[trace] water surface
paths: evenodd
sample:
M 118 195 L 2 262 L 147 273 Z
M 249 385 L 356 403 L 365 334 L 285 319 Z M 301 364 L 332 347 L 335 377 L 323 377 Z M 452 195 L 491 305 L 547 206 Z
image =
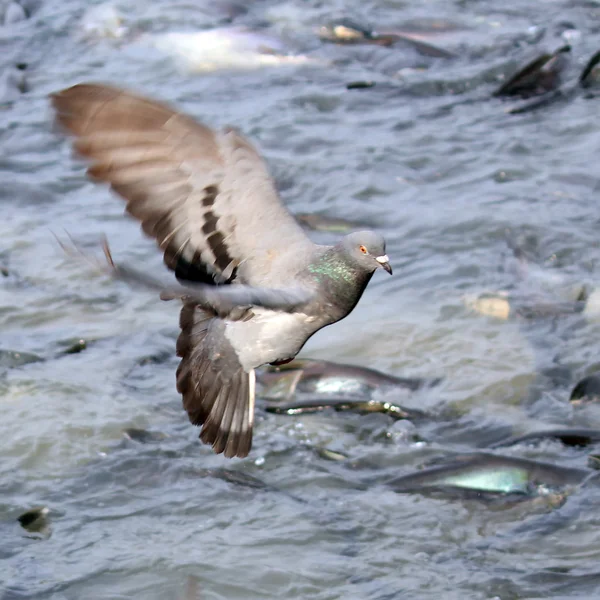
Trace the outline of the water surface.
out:
M 559 509 L 522 504 L 492 510 L 483 503 L 397 494 L 379 485 L 359 486 L 364 477 L 407 474 L 435 454 L 468 449 L 501 432 L 523 433 L 546 425 L 600 427 L 600 412 L 592 406 L 576 411 L 567 402 L 571 386 L 598 363 L 599 320 L 592 314 L 531 321 L 487 318 L 467 309 L 464 297 L 504 289 L 566 301 L 582 286 L 597 286 L 599 181 L 595 162 L 600 150 L 599 99 L 582 97 L 523 115 L 506 114 L 507 103 L 489 97 L 506 76 L 537 53 L 563 45 L 562 30 L 572 29 L 574 77 L 600 45 L 597 26 L 600 9 L 594 2 L 334 1 L 251 2 L 240 11 L 180 2 L 117 2 L 133 38 L 91 38 L 81 25 L 88 2 L 42 2 L 28 20 L 0 29 L 0 68 L 26 61 L 29 91 L 0 109 L 0 350 L 16 352 L 0 361 L 0 438 L 0 569 L 1 599 L 143 598 L 434 599 L 591 598 L 600 588 L 598 494 L 593 487 L 574 492 Z M 454 417 L 442 423 L 425 425 L 417 444 L 385 415 L 258 415 L 253 451 L 245 461 L 227 461 L 201 446 L 182 409 L 175 382 L 178 306 L 117 282 L 64 255 L 53 236 L 67 230 L 92 253 L 105 233 L 118 259 L 160 271 L 161 256 L 107 189 L 89 183 L 65 140 L 52 129 L 47 94 L 87 79 L 124 85 L 171 102 L 214 126 L 234 125 L 251 137 L 267 158 L 285 202 L 293 212 L 345 217 L 384 233 L 395 276 L 377 273 L 353 315 L 313 337 L 301 355 L 369 366 L 398 376 L 443 377 L 441 385 L 402 398 L 402 404 Z M 312 62 L 282 67 L 191 74 L 168 57 L 135 49 L 140 34 L 206 29 L 229 24 L 259 27 Z M 423 57 L 404 48 L 340 47 L 320 42 L 313 32 L 322 22 L 345 15 L 379 28 L 430 17 L 455 22 L 457 30 L 429 40 L 457 54 L 452 60 Z M 586 466 L 585 451 L 552 443 L 509 450 L 517 455 L 574 467 Z M 50 507 L 51 536 L 31 539 L 15 519 L 24 510 L 41 504 Z M 168 436 L 146 444 L 122 439 L 126 427 L 146 428 Z M 322 445 L 351 455 L 348 463 L 329 463 L 309 448 Z M 525 276 L 506 239 L 533 248 Z M 370 79 L 387 85 L 347 91 L 347 82 Z M 81 338 L 88 343 L 82 352 L 64 353 Z M 318 232 L 313 239 L 330 243 L 338 235 Z

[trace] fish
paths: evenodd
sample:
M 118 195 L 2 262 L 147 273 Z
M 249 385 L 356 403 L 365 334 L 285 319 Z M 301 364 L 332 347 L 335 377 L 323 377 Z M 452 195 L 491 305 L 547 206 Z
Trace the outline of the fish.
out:
M 339 412 L 343 411 L 356 412 L 363 414 L 376 413 L 382 413 L 390 416 L 396 419 L 413 419 L 423 418 L 427 416 L 425 412 L 415 409 L 405 408 L 395 403 L 387 401 L 365 400 L 354 400 L 346 398 L 334 398 L 332 399 L 315 399 L 301 400 L 284 404 L 270 404 L 265 407 L 266 411 L 271 413 L 292 415 L 307 414 L 324 411 L 331 408 Z
M 454 54 L 446 50 L 425 42 L 416 35 L 399 31 L 377 32 L 361 25 L 349 19 L 342 19 L 319 27 L 317 33 L 321 40 L 341 44 L 371 44 L 389 47 L 397 45 L 402 45 L 412 48 L 421 55 L 436 58 L 455 58 Z
M 396 492 L 407 493 L 420 492 L 424 493 L 432 491 L 454 493 L 463 491 L 483 494 L 482 498 L 488 495 L 516 495 L 526 497 L 544 494 L 567 485 L 581 484 L 589 475 L 590 471 L 581 469 L 561 467 L 556 465 L 520 458 L 484 453 L 475 453 L 450 457 L 442 464 L 426 468 L 417 472 L 392 478 L 384 483 Z
M 240 27 L 231 26 L 192 32 L 180 31 L 144 34 L 136 40 L 135 45 L 138 49 L 148 48 L 156 50 L 175 61 L 176 65 L 184 72 L 193 73 L 204 73 L 227 69 L 244 70 L 293 65 L 325 65 L 325 62 L 303 55 L 287 53 L 283 44 L 276 38 Z
M 316 395 L 323 397 L 330 396 L 353 396 L 362 399 L 369 398 L 375 390 L 386 388 L 401 388 L 413 391 L 439 383 L 441 379 L 404 378 L 392 376 L 369 368 L 326 361 L 306 359 L 297 359 L 287 364 L 262 368 L 257 375 L 261 397 L 266 398 L 291 399 L 296 393 Z
M 554 429 L 537 431 L 522 435 L 508 438 L 495 443 L 488 446 L 488 448 L 496 448 L 512 446 L 525 443 L 536 443 L 548 439 L 558 440 L 565 445 L 584 447 L 595 443 L 600 442 L 600 430 L 583 428 L 576 429 Z
M 580 380 L 574 387 L 571 393 L 569 400 L 571 404 L 577 406 L 600 401 L 600 375 L 596 374 L 592 374 Z

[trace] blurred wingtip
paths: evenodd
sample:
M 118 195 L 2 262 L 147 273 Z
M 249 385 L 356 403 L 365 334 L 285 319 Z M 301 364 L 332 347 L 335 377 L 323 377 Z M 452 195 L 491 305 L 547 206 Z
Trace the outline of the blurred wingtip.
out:
M 104 235 L 102 239 L 102 248 L 106 259 L 108 264 L 112 269 L 116 270 L 117 267 L 113 259 L 107 237 Z
M 66 229 L 63 234 L 68 238 L 68 243 L 60 238 L 52 229 L 51 232 L 58 244 L 68 257 L 86 261 L 90 265 L 97 270 L 101 271 L 108 274 L 113 274 L 118 271 L 118 267 L 114 262 L 106 236 L 102 236 L 101 246 L 103 250 L 106 262 L 99 259 L 84 250 L 81 246 Z

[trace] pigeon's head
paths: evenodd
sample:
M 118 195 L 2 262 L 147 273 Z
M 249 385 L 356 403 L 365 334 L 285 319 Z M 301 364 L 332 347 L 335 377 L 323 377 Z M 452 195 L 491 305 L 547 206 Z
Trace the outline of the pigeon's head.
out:
M 344 237 L 342 242 L 345 252 L 357 263 L 367 271 L 373 271 L 377 268 L 382 268 L 392 275 L 392 269 L 385 251 L 385 239 L 379 234 L 372 231 L 360 231 L 351 233 Z

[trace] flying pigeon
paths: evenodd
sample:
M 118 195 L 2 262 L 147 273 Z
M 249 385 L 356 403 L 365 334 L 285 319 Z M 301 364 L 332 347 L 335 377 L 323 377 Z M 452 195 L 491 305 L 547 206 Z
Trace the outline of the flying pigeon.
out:
M 372 231 L 352 232 L 333 246 L 314 245 L 282 203 L 263 160 L 249 141 L 231 127 L 217 132 L 165 104 L 108 85 L 83 83 L 50 95 L 59 125 L 73 135 L 76 153 L 92 162 L 87 171 L 92 180 L 106 183 L 127 202 L 126 211 L 141 221 L 143 232 L 155 238 L 167 264 L 181 284 L 163 292 L 163 299 L 182 298 L 177 355 L 182 358 L 177 370 L 177 387 L 191 422 L 201 427 L 200 440 L 227 457 L 246 457 L 251 449 L 255 396 L 255 368 L 265 364 L 281 364 L 291 361 L 315 332 L 346 317 L 356 305 L 377 267 L 392 273 L 382 236 Z M 153 284 L 145 273 L 115 266 L 122 278 Z

